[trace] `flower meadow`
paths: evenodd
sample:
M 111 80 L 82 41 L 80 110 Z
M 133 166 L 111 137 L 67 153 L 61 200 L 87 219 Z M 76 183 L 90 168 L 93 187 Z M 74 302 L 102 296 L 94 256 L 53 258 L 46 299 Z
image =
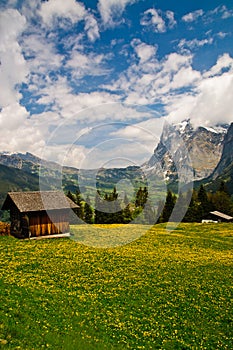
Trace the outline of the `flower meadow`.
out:
M 0 349 L 65 349 L 69 350 L 116 349 L 233 349 L 233 255 L 232 251 L 233 239 L 233 224 L 181 224 L 173 231 L 166 231 L 164 223 L 154 226 L 138 239 L 128 244 L 110 248 L 95 248 L 67 238 L 22 241 L 9 236 L 0 237 Z M 109 234 L 126 235 L 129 229 L 136 237 L 138 231 L 145 229 L 139 225 L 120 225 L 115 233 L 116 225 L 108 225 Z M 87 224 L 73 227 L 76 235 L 89 229 Z

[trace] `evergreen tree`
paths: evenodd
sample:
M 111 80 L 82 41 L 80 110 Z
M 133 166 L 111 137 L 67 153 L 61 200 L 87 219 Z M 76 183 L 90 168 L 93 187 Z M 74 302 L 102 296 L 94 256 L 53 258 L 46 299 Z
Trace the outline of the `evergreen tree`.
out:
M 92 224 L 93 222 L 93 211 L 89 203 L 90 203 L 90 199 L 89 196 L 87 196 L 84 207 L 84 221 L 89 224 Z
M 69 197 L 74 203 L 75 201 L 75 196 L 71 193 L 70 189 L 67 194 L 68 199 Z
M 81 196 L 81 191 L 80 193 L 79 187 L 76 191 L 75 198 L 75 202 L 78 206 L 78 207 L 76 211 L 76 215 L 82 220 L 84 220 L 83 202 L 83 200 Z
M 221 192 L 226 193 L 229 197 L 229 193 L 227 189 L 226 185 L 224 181 L 221 181 L 218 191 Z
M 128 203 L 122 211 L 122 223 L 128 224 L 129 223 L 132 221 L 132 214 L 130 208 L 130 204 Z
M 190 198 L 191 195 L 191 199 L 187 210 L 185 215 L 183 219 L 184 222 L 197 222 L 200 220 L 199 211 L 199 203 L 197 199 L 197 193 L 194 189 L 194 191 L 192 191 L 192 196 L 190 192 L 188 192 L 187 196 Z
M 166 201 L 162 212 L 161 219 L 162 222 L 168 222 L 174 208 L 176 201 L 176 196 L 169 190 L 168 190 L 166 198 Z
M 123 202 L 124 208 L 122 211 L 122 223 L 128 224 L 128 223 L 132 221 L 131 205 L 130 205 L 127 194 L 126 193 L 125 191 L 124 198 Z
M 199 220 L 197 221 L 201 221 L 201 219 L 208 215 L 211 210 L 212 210 L 212 206 L 210 201 L 209 201 L 207 193 L 203 185 L 201 185 L 198 191 L 198 195 L 197 195 L 199 203 Z
M 98 190 L 96 195 L 95 204 L 95 223 L 104 223 L 108 224 L 115 223 L 122 223 L 123 221 L 123 212 L 121 208 L 120 202 L 118 198 L 118 194 L 115 186 L 113 190 L 111 193 L 105 193 L 104 198 L 103 200 L 100 196 L 100 192 Z
M 144 213 L 145 224 L 154 224 L 156 221 L 155 211 L 152 206 L 150 202 L 151 201 L 147 201 L 146 205 L 145 203 L 143 214 Z
M 181 192 L 179 196 L 176 201 L 173 213 L 173 220 L 176 222 L 181 222 L 179 221 L 183 220 L 183 216 L 184 216 L 188 208 L 187 201 L 187 196 L 186 196 Z
M 97 190 L 95 198 L 95 203 L 94 220 L 96 224 L 98 224 L 103 223 L 101 222 L 105 219 L 103 219 L 103 215 L 104 213 L 102 211 L 102 200 L 100 196 L 100 192 L 101 191 Z
M 138 207 L 144 208 L 145 205 L 147 201 L 148 197 L 148 191 L 147 187 L 143 187 L 145 188 L 143 190 L 142 187 L 140 187 L 136 194 L 135 206 Z
M 218 191 L 214 194 L 212 196 L 212 202 L 214 210 L 216 210 L 228 215 L 233 215 L 233 204 L 230 195 L 229 195 L 224 182 L 222 182 L 220 186 Z

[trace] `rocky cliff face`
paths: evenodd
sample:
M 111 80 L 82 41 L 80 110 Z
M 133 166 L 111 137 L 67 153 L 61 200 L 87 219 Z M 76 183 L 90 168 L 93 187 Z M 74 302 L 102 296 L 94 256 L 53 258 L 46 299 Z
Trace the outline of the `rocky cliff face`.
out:
M 7 154 L 1 153 L 0 156 L 0 164 L 10 167 L 18 169 L 21 169 L 23 164 L 22 159 L 15 154 Z
M 149 161 L 142 166 L 146 174 L 156 174 L 162 170 L 167 181 L 173 181 L 177 179 L 180 169 L 192 171 L 195 180 L 206 178 L 211 174 L 219 162 L 223 148 L 223 142 L 228 126 L 226 125 L 211 128 L 199 127 L 195 130 L 189 120 L 183 122 L 176 125 L 165 124 L 161 138 L 159 143 L 155 150 L 153 155 Z
M 214 171 L 212 175 L 212 178 L 215 179 L 219 176 L 223 174 L 229 167 L 233 167 L 233 123 L 231 123 L 231 124 L 226 135 L 225 136 L 223 142 L 223 149 L 221 157 L 219 162 Z

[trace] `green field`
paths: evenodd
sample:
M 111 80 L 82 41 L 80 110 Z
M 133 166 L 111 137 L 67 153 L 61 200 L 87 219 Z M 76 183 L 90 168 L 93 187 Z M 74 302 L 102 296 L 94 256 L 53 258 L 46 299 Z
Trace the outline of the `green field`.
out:
M 180 224 L 177 229 L 171 232 L 165 230 L 165 225 L 157 225 L 138 239 L 129 244 L 113 248 L 95 248 L 86 246 L 71 239 L 55 239 L 22 241 L 9 237 L 0 237 L 0 349 L 65 349 L 69 350 L 130 349 L 233 349 L 233 255 L 232 251 L 233 239 L 233 224 Z M 138 225 L 114 226 L 108 225 L 108 236 L 135 234 L 144 228 Z M 72 228 L 77 234 L 83 235 L 89 229 L 88 224 Z

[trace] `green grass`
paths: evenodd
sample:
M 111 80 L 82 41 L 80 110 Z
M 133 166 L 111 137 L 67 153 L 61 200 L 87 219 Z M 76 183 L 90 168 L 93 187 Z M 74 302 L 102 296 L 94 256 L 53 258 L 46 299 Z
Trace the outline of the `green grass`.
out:
M 232 298 L 233 256 L 232 252 L 233 234 L 233 224 L 181 224 L 172 232 L 166 231 L 164 225 L 157 225 L 137 240 L 129 244 L 118 247 L 105 249 L 85 246 L 70 239 L 59 239 L 32 241 L 22 241 L 9 237 L 0 237 L 0 349 L 65 349 L 69 350 L 122 349 L 233 349 L 233 310 Z M 130 230 L 134 235 L 144 228 L 138 225 L 120 226 L 108 226 L 108 236 L 115 234 L 126 236 Z M 82 235 L 89 229 L 88 224 L 72 228 Z

